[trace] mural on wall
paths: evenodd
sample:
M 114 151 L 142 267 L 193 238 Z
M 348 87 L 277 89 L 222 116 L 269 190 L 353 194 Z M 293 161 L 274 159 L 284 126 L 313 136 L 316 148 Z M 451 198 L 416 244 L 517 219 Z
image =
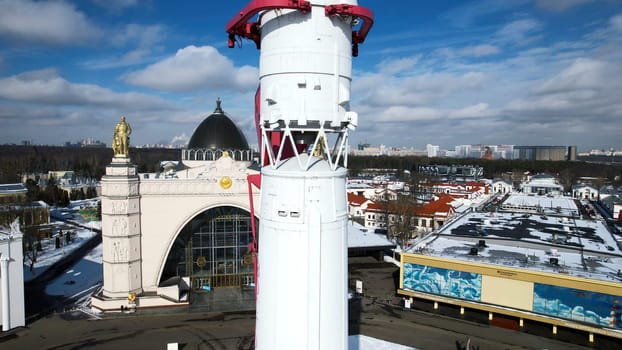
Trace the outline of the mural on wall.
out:
M 622 314 L 622 297 L 607 294 L 549 285 L 544 284 L 534 283 L 534 298 L 533 311 L 535 312 L 571 320 L 596 324 L 602 326 L 616 328 L 622 328 L 621 320 Z
M 481 295 L 482 278 L 481 274 L 472 273 L 409 263 L 404 263 L 403 288 L 407 289 L 446 296 L 475 301 L 480 301 Z

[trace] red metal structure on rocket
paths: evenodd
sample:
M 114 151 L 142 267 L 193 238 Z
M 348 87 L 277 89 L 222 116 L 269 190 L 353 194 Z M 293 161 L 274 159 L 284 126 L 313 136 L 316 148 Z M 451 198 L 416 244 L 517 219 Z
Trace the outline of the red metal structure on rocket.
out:
M 370 10 L 357 4 L 356 0 L 310 0 L 254 0 L 227 24 L 228 46 L 233 48 L 239 37 L 253 40 L 260 51 L 260 84 L 256 97 L 256 119 L 262 165 L 261 178 L 249 178 L 249 187 L 261 181 L 260 237 L 252 247 L 256 252 L 256 286 L 257 304 L 256 349 L 282 349 L 294 347 L 305 349 L 347 349 L 348 319 L 347 304 L 347 209 L 345 183 L 349 132 L 358 125 L 358 115 L 350 109 L 350 88 L 352 76 L 352 56 L 358 56 L 358 45 L 363 42 L 373 23 L 373 15 Z

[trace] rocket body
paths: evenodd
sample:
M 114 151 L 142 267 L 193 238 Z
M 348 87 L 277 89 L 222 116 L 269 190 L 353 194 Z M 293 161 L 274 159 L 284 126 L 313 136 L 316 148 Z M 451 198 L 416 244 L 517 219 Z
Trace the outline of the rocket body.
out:
M 258 237 L 256 336 L 255 349 L 267 350 L 282 349 L 347 349 L 348 321 L 347 276 L 347 235 L 346 166 L 348 132 L 356 127 L 357 115 L 350 110 L 350 90 L 352 75 L 352 57 L 373 23 L 371 11 L 357 5 L 357 0 L 254 0 L 228 23 L 229 46 L 234 47 L 236 35 L 254 40 L 260 51 L 260 86 L 256 99 L 256 120 L 260 136 L 260 152 L 262 156 L 260 221 Z M 360 30 L 352 31 L 361 19 L 365 21 Z M 257 22 L 245 23 L 257 14 Z
M 261 119 L 271 124 L 281 120 L 286 124 L 294 122 L 299 126 L 316 127 L 330 121 L 330 127 L 336 130 L 344 119 L 345 112 L 349 110 L 351 74 L 352 70 L 351 18 L 327 17 L 323 6 L 314 6 L 317 2 L 325 3 L 330 1 L 314 1 L 310 14 L 294 10 L 269 11 L 262 15 L 261 34 L 262 32 L 260 63 L 261 107 Z
M 348 332 L 347 291 L 347 238 L 346 233 L 347 213 L 345 193 L 346 170 L 341 168 L 337 171 L 331 170 L 326 161 L 317 161 L 307 171 L 301 172 L 295 159 L 290 157 L 277 169 L 264 168 L 262 172 L 261 217 L 259 235 L 259 264 L 256 333 L 256 349 L 346 349 Z

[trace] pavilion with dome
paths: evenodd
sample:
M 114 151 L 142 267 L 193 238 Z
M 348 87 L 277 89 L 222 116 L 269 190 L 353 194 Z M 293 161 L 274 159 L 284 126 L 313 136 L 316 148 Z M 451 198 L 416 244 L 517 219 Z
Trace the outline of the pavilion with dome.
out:
M 219 99 L 214 112 L 203 120 L 195 130 L 186 149 L 181 150 L 181 161 L 175 166 L 168 166 L 155 173 L 138 173 L 130 158 L 114 158 L 102 180 L 102 225 L 104 281 L 102 291 L 92 297 L 92 305 L 101 310 L 118 310 L 122 307 L 149 307 L 189 304 L 189 295 L 226 287 L 254 287 L 252 258 L 249 253 L 249 244 L 252 240 L 251 219 L 250 208 L 248 176 L 259 173 L 254 157 L 255 153 L 250 148 L 244 135 L 222 108 Z M 255 213 L 259 212 L 259 189 L 252 188 Z

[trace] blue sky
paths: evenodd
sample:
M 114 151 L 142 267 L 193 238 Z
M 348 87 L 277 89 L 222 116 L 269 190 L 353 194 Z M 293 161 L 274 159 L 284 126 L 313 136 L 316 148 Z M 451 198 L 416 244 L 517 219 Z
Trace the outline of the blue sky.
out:
M 622 148 L 622 0 L 600 0 L 362 1 L 358 3 L 375 11 L 375 23 L 353 64 L 352 110 L 359 112 L 359 128 L 351 134 L 351 143 L 423 148 L 429 143 L 450 149 L 459 144 L 577 145 L 581 151 L 596 148 Z M 257 84 L 259 52 L 249 40 L 240 48 L 228 49 L 224 25 L 249 1 L 63 0 L 56 1 L 0 0 L 0 143 L 17 143 L 27 139 L 39 144 L 58 144 L 90 137 L 109 143 L 114 126 L 122 114 L 133 125 L 132 144 L 186 142 L 196 126 L 214 110 L 216 98 L 221 97 L 224 109 L 244 131 L 250 143 L 254 144 L 253 97 Z

